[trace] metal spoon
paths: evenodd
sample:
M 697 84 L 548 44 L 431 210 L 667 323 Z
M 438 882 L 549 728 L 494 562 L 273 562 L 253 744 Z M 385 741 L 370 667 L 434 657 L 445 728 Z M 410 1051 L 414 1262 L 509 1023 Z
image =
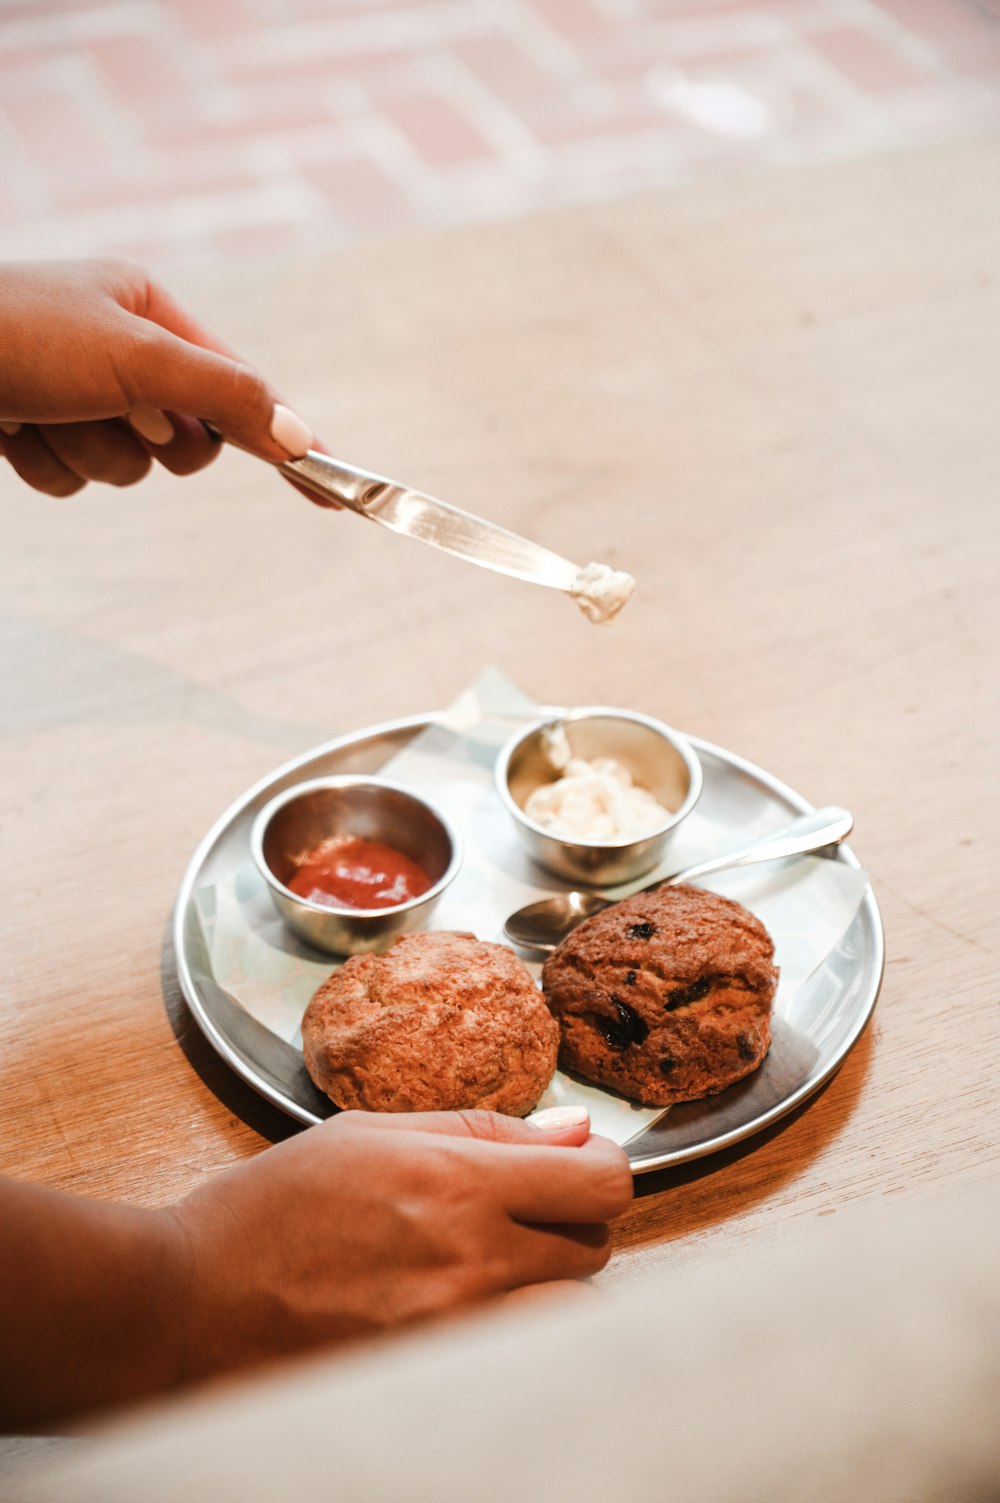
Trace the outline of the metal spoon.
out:
M 811 853 L 843 841 L 852 830 L 853 818 L 847 810 L 834 806 L 827 806 L 800 817 L 757 843 L 691 866 L 673 875 L 658 880 L 639 890 L 644 892 L 692 881 L 720 870 Z M 503 931 L 510 941 L 524 948 L 550 952 L 583 921 L 619 900 L 591 892 L 570 891 L 528 905 L 510 914 Z

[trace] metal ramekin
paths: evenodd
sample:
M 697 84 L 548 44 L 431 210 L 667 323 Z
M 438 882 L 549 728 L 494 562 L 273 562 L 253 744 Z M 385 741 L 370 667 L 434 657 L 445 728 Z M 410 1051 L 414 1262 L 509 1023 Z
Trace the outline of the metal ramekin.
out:
M 434 905 L 457 874 L 462 860 L 461 838 L 449 816 L 421 796 L 389 780 L 366 775 L 336 775 L 301 783 L 279 793 L 257 814 L 250 831 L 251 853 L 280 915 L 297 934 L 317 948 L 331 954 L 350 954 L 385 949 L 397 935 L 424 925 Z M 344 834 L 387 843 L 415 861 L 432 880 L 428 892 L 395 907 L 371 909 L 325 906 L 299 896 L 286 886 L 303 855 L 328 837 Z
M 700 760 L 685 738 L 661 722 L 639 713 L 599 705 L 546 715 L 515 734 L 501 750 L 496 766 L 496 787 L 522 841 L 538 863 L 566 879 L 591 885 L 614 885 L 638 878 L 653 869 L 662 859 L 671 836 L 699 800 L 703 779 Z M 614 757 L 628 767 L 636 783 L 649 790 L 672 813 L 663 824 L 643 837 L 627 841 L 583 843 L 562 837 L 527 818 L 523 808 L 534 788 L 558 776 L 545 753 L 543 731 L 564 724 L 573 754 L 587 760 L 602 756 Z

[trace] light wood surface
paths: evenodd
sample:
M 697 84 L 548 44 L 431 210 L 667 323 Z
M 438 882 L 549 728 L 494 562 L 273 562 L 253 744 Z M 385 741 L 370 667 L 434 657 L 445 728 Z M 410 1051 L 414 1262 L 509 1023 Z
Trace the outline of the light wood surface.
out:
M 443 706 L 491 663 L 542 702 L 609 702 L 643 709 L 760 763 L 815 801 L 846 803 L 886 921 L 889 966 L 873 1023 L 832 1083 L 801 1112 L 737 1152 L 642 1179 L 606 1280 L 625 1278 L 654 1262 L 712 1259 L 863 1202 L 998 1173 L 1000 1033 L 996 998 L 998 487 L 1000 472 L 1000 140 L 989 139 L 940 150 L 714 184 L 711 188 L 356 250 L 334 257 L 188 276 L 174 288 L 207 323 L 264 369 L 338 454 L 485 513 L 581 561 L 598 558 L 633 570 L 641 589 L 616 630 L 592 629 L 564 598 L 470 568 L 306 502 L 257 462 L 233 452 L 190 481 L 158 475 L 131 492 L 92 488 L 66 503 L 47 500 L 0 472 L 3 616 L 0 908 L 5 936 L 0 1019 L 1 1171 L 91 1195 L 160 1204 L 294 1128 L 217 1061 L 186 1014 L 176 983 L 168 933 L 174 893 L 193 848 L 220 811 L 251 782 L 294 752 L 379 719 Z

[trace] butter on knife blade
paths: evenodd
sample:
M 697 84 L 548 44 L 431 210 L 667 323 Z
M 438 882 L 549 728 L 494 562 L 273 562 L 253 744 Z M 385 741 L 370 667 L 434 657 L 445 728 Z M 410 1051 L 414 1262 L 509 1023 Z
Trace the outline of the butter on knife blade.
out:
M 289 478 L 383 526 L 478 565 L 570 594 L 591 621 L 603 624 L 616 617 L 636 587 L 632 576 L 593 562 L 582 569 L 558 555 L 498 525 L 384 477 L 353 467 L 311 449 L 304 457 L 281 464 L 278 468 Z
M 636 581 L 631 575 L 597 563 L 591 563 L 579 571 L 575 584 L 569 593 L 589 620 L 597 624 L 606 624 L 614 620 L 635 591 Z

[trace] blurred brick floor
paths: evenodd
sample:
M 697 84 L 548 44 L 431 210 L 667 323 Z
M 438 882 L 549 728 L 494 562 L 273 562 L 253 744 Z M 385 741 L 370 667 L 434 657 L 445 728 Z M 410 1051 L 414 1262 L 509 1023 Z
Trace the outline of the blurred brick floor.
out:
M 107 0 L 0 0 L 0 254 L 7 256 L 121 251 L 160 268 L 242 254 L 268 254 L 416 226 L 511 214 L 734 172 L 932 142 L 1000 126 L 1000 0 Z

